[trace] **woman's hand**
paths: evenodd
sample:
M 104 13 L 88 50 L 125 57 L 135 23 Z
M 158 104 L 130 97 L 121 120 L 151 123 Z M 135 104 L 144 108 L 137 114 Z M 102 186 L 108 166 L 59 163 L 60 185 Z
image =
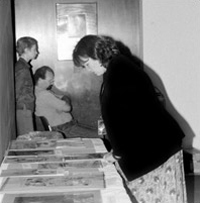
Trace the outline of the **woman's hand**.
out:
M 104 161 L 105 160 L 110 163 L 113 163 L 117 161 L 117 159 L 115 159 L 113 155 L 113 151 L 111 149 L 111 151 L 104 155 L 103 159 L 104 157 Z

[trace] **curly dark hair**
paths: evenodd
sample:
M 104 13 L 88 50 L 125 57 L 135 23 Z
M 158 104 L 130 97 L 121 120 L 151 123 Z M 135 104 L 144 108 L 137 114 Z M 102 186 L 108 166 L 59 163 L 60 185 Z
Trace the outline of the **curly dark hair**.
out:
M 99 60 L 102 65 L 106 68 L 110 61 L 115 55 L 119 54 L 119 50 L 114 39 L 108 36 L 98 35 L 85 35 L 77 44 L 73 52 L 73 61 L 76 67 L 82 67 L 83 62 L 80 57 L 89 57 L 96 60 Z

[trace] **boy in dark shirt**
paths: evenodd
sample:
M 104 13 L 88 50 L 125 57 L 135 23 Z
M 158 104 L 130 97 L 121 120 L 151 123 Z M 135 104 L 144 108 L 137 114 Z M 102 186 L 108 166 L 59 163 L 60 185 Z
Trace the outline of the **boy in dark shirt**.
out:
M 30 133 L 28 132 L 34 131 L 33 118 L 34 106 L 35 108 L 34 88 L 32 75 L 30 62 L 34 59 L 36 59 L 38 55 L 38 41 L 31 37 L 21 37 L 17 42 L 16 46 L 16 50 L 18 54 L 19 58 L 15 66 L 15 89 L 16 109 L 17 129 L 17 133 L 18 135 L 23 134 Z

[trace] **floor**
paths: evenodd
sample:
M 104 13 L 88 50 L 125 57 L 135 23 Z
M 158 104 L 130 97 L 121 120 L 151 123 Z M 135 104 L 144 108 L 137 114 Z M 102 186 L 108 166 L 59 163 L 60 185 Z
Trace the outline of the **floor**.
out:
M 192 175 L 187 174 L 186 177 L 186 187 L 187 193 L 188 203 L 200 203 L 200 175 L 194 175 L 190 174 Z
M 185 175 L 186 187 L 188 203 L 200 203 L 200 174 L 198 175 L 194 175 L 193 170 L 194 172 L 193 168 L 194 168 L 192 160 L 192 155 L 187 153 L 184 153 L 184 165 Z

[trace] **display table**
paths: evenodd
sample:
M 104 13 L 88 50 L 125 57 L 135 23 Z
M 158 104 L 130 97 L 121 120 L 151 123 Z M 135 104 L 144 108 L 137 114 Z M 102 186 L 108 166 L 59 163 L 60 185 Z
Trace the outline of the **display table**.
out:
M 11 142 L 5 156 L 0 168 L 0 203 L 14 203 L 22 201 L 27 202 L 36 202 L 38 201 L 51 203 L 58 202 L 77 202 L 77 198 L 80 202 L 103 203 L 131 203 L 130 199 L 126 192 L 121 178 L 114 165 L 109 163 L 103 159 L 103 155 L 107 152 L 102 140 L 97 138 L 89 139 L 85 138 L 73 139 L 35 139 L 24 140 L 20 139 Z

